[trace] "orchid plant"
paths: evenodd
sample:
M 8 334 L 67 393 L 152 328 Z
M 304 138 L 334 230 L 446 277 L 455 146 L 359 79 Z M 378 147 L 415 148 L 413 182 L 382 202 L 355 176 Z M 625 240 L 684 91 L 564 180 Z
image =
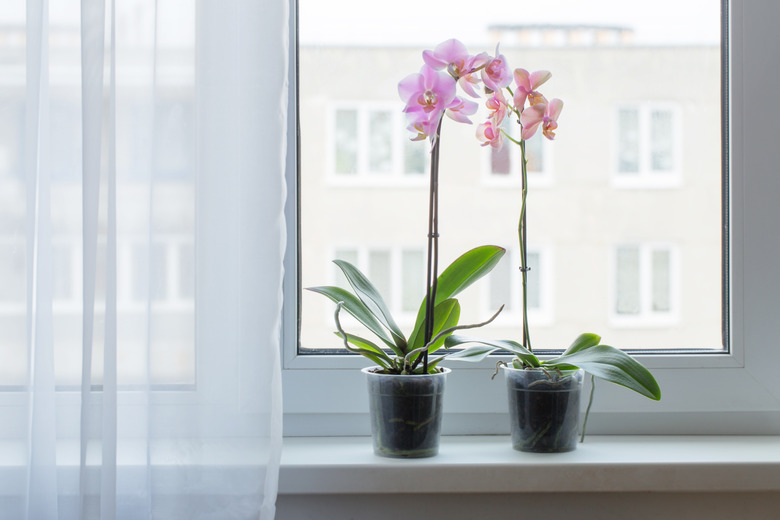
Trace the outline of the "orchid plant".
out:
M 419 73 L 411 74 L 399 82 L 398 91 L 406 105 L 404 109 L 416 141 L 430 140 L 431 145 L 426 292 L 411 334 L 406 337 L 393 319 L 387 305 L 369 279 L 350 263 L 340 260 L 335 261 L 347 279 L 353 291 L 331 286 L 308 288 L 329 298 L 337 304 L 334 317 L 338 334 L 348 350 L 362 355 L 376 363 L 381 372 L 406 375 L 438 373 L 437 365 L 450 354 L 466 360 L 483 358 L 483 347 L 474 347 L 428 359 L 430 355 L 444 346 L 444 342 L 454 331 L 482 326 L 493 320 L 501 309 L 485 322 L 471 325 L 459 325 L 460 305 L 454 296 L 490 271 L 503 255 L 505 250 L 496 246 L 482 246 L 471 250 L 461 256 L 439 275 L 438 270 L 438 181 L 440 136 L 444 114 L 460 123 L 472 124 L 469 117 L 478 111 L 478 103 L 457 95 L 458 85 L 469 97 L 480 97 L 476 90 L 482 83 L 498 88 L 507 72 L 502 59 L 486 55 L 470 56 L 461 43 L 453 40 L 423 54 L 424 65 Z M 344 331 L 339 316 L 343 309 L 377 337 L 378 343 Z
M 443 113 L 456 121 L 470 123 L 469 117 L 478 111 L 477 102 L 456 96 L 457 87 L 470 98 L 483 98 L 488 114 L 487 120 L 477 126 L 476 136 L 481 145 L 499 149 L 508 141 L 520 147 L 522 184 L 518 230 L 522 292 L 522 342 L 503 340 L 492 341 L 460 336 L 449 336 L 444 343 L 448 347 L 475 344 L 481 345 L 483 356 L 500 349 L 515 354 L 514 368 L 549 370 L 552 375 L 566 369 L 581 368 L 595 376 L 626 387 L 654 400 L 660 399 L 660 388 L 648 370 L 624 352 L 611 346 L 600 344 L 601 338 L 594 334 L 581 334 L 560 357 L 542 360 L 533 353 L 528 322 L 527 285 L 527 231 L 526 204 L 528 189 L 527 180 L 526 142 L 539 131 L 549 140 L 554 140 L 563 103 L 559 98 L 547 99 L 538 89 L 552 77 L 549 71 L 530 72 L 520 67 L 511 71 L 506 59 L 497 48 L 494 57 L 484 54 L 471 55 L 460 41 L 452 39 L 439 44 L 434 50 L 423 52 L 424 65 L 419 73 L 408 76 L 399 85 L 399 92 L 406 105 L 405 111 L 410 121 L 409 129 L 413 131 L 417 140 L 430 139 L 433 145 L 433 153 L 437 153 L 441 117 Z M 520 139 L 514 138 L 502 128 L 506 117 L 515 120 L 520 126 Z M 463 357 L 472 361 L 477 357 L 473 347 Z M 449 359 L 459 359 L 457 353 Z

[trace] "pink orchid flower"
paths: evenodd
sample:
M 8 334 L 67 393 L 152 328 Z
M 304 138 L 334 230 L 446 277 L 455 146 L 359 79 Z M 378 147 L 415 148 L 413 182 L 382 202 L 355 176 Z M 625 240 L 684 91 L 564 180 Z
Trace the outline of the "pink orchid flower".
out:
M 503 145 L 503 134 L 500 129 L 500 124 L 496 122 L 495 117 L 477 126 L 476 135 L 477 139 L 482 143 L 481 146 L 490 146 L 496 149 L 500 149 Z
M 490 97 L 486 100 L 486 106 L 490 111 L 490 117 L 495 119 L 499 126 L 503 121 L 507 112 L 507 102 L 502 89 L 494 91 Z
M 480 94 L 476 89 L 482 82 L 479 72 L 484 69 L 485 66 L 491 62 L 492 58 L 486 53 L 482 53 L 478 55 L 469 57 L 465 65 L 464 70 L 458 79 L 458 84 L 470 97 L 479 98 Z
M 478 109 L 478 104 L 472 101 L 462 99 L 457 96 L 447 108 L 446 115 L 455 121 L 468 124 L 472 123 L 468 116 L 475 114 Z
M 552 100 L 547 104 L 538 103 L 530 106 L 523 110 L 520 120 L 522 127 L 522 140 L 529 140 L 536 132 L 539 126 L 542 125 L 543 134 L 548 140 L 553 140 L 555 136 L 555 131 L 557 128 L 557 120 L 563 108 L 563 101 L 557 98 Z
M 409 117 L 413 126 L 422 122 L 433 123 L 421 125 L 426 129 L 432 126 L 435 133 L 435 128 L 446 109 L 450 107 L 455 99 L 456 87 L 455 80 L 445 73 L 439 72 L 424 64 L 420 72 L 408 76 L 399 82 L 398 87 L 399 95 L 406 104 L 404 111 Z M 433 136 L 426 130 L 426 135 Z
M 531 106 L 538 103 L 542 103 L 546 104 L 546 100 L 536 89 L 551 77 L 551 73 L 547 71 L 538 71 L 530 73 L 524 69 L 517 68 L 514 72 L 514 77 L 517 88 L 514 94 L 514 104 L 516 108 L 521 109 L 525 106 L 526 99 Z
M 419 73 L 409 75 L 398 83 L 399 95 L 406 104 L 405 112 L 423 112 L 427 114 L 438 113 L 440 116 L 455 97 L 456 91 L 455 81 L 448 75 L 437 71 L 424 64 Z
M 462 76 L 469 73 L 471 68 L 470 62 L 472 58 L 463 44 L 456 39 L 451 39 L 437 45 L 433 51 L 427 50 L 423 51 L 423 60 L 427 65 L 435 70 L 441 70 L 446 68 L 448 73 L 457 80 Z
M 490 62 L 491 58 L 485 53 L 474 56 L 470 56 L 464 44 L 454 38 L 438 44 L 433 51 L 429 50 L 423 51 L 423 60 L 427 65 L 435 70 L 441 70 L 446 69 L 451 76 L 456 79 L 463 90 L 471 97 L 480 97 L 475 88 L 480 82 L 477 72 Z
M 421 141 L 429 138 L 433 139 L 436 134 L 439 120 L 433 121 L 427 118 L 427 114 L 420 117 L 410 116 L 411 121 L 407 129 L 416 134 L 415 136 L 410 139 L 413 141 Z
M 486 65 L 482 71 L 482 79 L 485 85 L 490 89 L 494 91 L 502 89 L 510 84 L 512 77 L 508 65 L 504 56 L 499 54 L 498 44 L 496 50 L 496 56 Z

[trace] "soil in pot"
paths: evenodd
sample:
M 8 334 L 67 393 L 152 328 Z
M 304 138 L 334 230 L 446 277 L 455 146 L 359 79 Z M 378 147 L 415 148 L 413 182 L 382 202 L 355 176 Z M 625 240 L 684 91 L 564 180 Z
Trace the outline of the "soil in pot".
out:
M 374 451 L 377 455 L 398 458 L 417 458 L 434 456 L 438 453 L 442 414 L 444 385 L 449 368 L 440 374 L 418 375 L 392 375 L 375 373 L 372 369 L 363 369 L 368 377 L 369 401 Z
M 559 371 L 534 369 L 522 370 L 507 368 L 505 372 L 506 376 L 513 448 L 520 451 L 546 453 L 564 452 L 576 449 L 580 422 L 580 398 L 584 372 L 580 370 Z

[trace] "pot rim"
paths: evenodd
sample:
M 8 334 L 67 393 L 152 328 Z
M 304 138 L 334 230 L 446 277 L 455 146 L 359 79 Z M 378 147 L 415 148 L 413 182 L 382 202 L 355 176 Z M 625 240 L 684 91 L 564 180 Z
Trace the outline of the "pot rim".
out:
M 373 376 L 386 377 L 402 377 L 406 378 L 408 377 L 412 378 L 431 377 L 443 376 L 448 374 L 452 372 L 452 369 L 445 367 L 439 367 L 442 371 L 437 373 L 431 374 L 409 374 L 405 375 L 397 374 L 386 374 L 375 372 L 376 369 L 380 369 L 381 367 L 375 365 L 373 366 L 365 367 L 361 369 L 362 373 Z

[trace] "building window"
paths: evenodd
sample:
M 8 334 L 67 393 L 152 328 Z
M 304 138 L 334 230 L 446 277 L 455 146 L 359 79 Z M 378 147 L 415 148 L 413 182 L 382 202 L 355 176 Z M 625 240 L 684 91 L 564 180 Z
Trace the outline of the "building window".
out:
M 333 109 L 330 129 L 331 143 L 331 171 L 338 180 L 353 179 L 368 182 L 384 180 L 415 179 L 423 179 L 427 169 L 428 155 L 425 147 L 408 139 L 405 120 L 396 103 L 388 106 L 340 106 Z
M 505 139 L 504 146 L 498 149 L 487 146 L 485 150 L 487 158 L 488 183 L 509 183 L 520 184 L 522 175 L 521 164 L 521 152 L 520 147 Z M 551 182 L 552 172 L 552 164 L 551 143 L 543 137 L 541 132 L 537 132 L 533 137 L 526 142 L 526 150 L 527 170 L 529 183 L 538 185 Z M 502 123 L 503 130 L 514 138 L 519 139 L 520 127 L 512 117 L 506 117 Z
M 678 305 L 676 301 L 676 255 L 674 247 L 667 245 L 618 245 L 614 252 L 614 282 L 613 301 L 611 311 L 613 319 L 617 324 L 634 325 L 667 324 L 674 319 Z
M 488 277 L 488 308 L 485 312 L 494 312 L 503 305 L 504 309 L 497 324 L 499 325 L 506 320 L 516 322 L 522 317 L 522 284 L 520 267 L 520 256 L 517 248 L 508 248 L 504 259 L 496 265 Z M 527 264 L 530 269 L 527 273 L 527 301 L 529 318 L 533 321 L 534 325 L 546 325 L 552 322 L 552 254 L 548 249 L 534 246 L 530 246 L 527 255 Z
M 394 317 L 401 323 L 413 321 L 419 309 L 425 289 L 425 253 L 422 249 L 402 248 L 383 249 L 379 248 L 360 248 L 344 247 L 335 250 L 333 258 L 347 261 L 362 271 L 376 287 L 385 300 Z M 348 282 L 339 268 L 334 265 L 334 280 L 336 285 L 349 289 Z M 332 313 L 327 318 L 332 322 Z
M 641 104 L 639 105 L 625 105 L 617 107 L 615 128 L 617 134 L 616 173 L 614 177 L 615 185 L 629 187 L 673 186 L 680 184 L 680 148 L 678 144 L 680 119 L 677 109 L 670 105 Z

